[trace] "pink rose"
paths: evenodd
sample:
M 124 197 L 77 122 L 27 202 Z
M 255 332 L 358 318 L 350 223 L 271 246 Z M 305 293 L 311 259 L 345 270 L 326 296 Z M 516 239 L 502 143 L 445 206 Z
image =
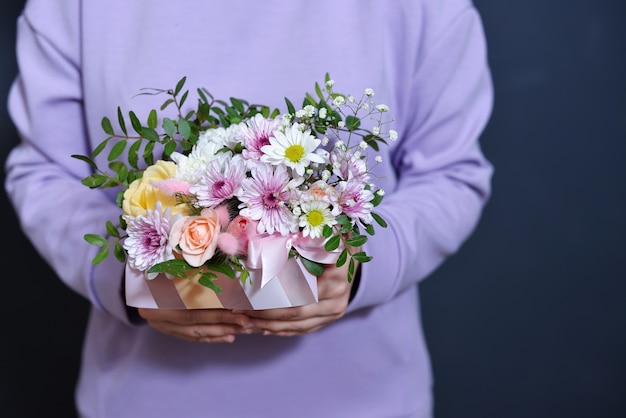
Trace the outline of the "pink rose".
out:
M 203 209 L 200 216 L 190 216 L 184 217 L 175 222 L 171 227 L 169 238 L 170 246 L 175 250 L 181 252 L 183 257 L 191 266 L 198 267 L 203 264 L 215 254 L 218 238 L 220 234 L 220 229 L 217 212 L 211 208 Z
M 246 217 L 238 215 L 228 224 L 227 230 L 219 236 L 218 246 L 223 252 L 229 255 L 241 255 L 246 256 L 249 238 L 250 234 L 256 234 L 256 228 L 258 224 L 258 221 L 254 221 Z

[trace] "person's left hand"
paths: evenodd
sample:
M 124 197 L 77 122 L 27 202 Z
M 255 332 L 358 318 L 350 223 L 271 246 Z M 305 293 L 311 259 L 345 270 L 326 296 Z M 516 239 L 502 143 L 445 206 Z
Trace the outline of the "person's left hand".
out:
M 348 305 L 352 284 L 347 281 L 347 263 L 339 268 L 333 265 L 326 267 L 322 275 L 318 277 L 317 283 L 318 289 L 318 303 L 311 304 L 295 307 L 264 310 L 237 310 L 232 312 L 244 314 L 249 317 L 254 326 L 255 330 L 260 331 L 267 335 L 290 336 L 311 333 L 340 318 L 345 314 Z

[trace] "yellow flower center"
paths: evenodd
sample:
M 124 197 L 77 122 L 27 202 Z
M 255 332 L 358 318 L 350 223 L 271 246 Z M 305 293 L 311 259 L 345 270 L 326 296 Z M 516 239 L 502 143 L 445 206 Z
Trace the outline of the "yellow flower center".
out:
M 318 226 L 323 223 L 324 217 L 321 211 L 317 210 L 311 210 L 307 215 L 307 220 L 310 225 L 316 227 L 314 226 Z
M 285 157 L 291 161 L 292 162 L 298 162 L 303 157 L 304 153 L 304 149 L 301 145 L 297 144 L 294 144 L 285 149 Z

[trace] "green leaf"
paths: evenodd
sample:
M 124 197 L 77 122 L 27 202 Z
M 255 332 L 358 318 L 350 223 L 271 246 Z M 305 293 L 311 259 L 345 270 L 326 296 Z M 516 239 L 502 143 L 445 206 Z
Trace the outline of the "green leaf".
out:
M 104 247 L 108 246 L 108 242 L 106 238 L 100 235 L 96 234 L 86 234 L 85 233 L 84 238 L 89 244 L 97 246 Z
M 117 242 L 114 247 L 114 255 L 118 261 L 122 263 L 126 261 L 126 255 L 122 245 L 120 242 Z
M 373 198 L 370 202 L 374 207 L 378 206 L 382 201 L 384 196 L 377 193 L 374 193 L 374 197 Z
M 156 142 L 158 142 L 160 138 L 156 131 L 154 129 L 147 127 L 142 127 L 141 130 L 140 134 L 141 136 L 149 141 Z
M 119 232 L 117 228 L 111 221 L 107 221 L 106 223 L 106 227 L 107 233 L 111 236 L 116 238 L 120 238 L 120 236 Z
M 115 172 L 115 179 L 119 181 L 118 182 L 123 184 L 126 182 L 128 174 L 128 169 L 125 164 L 121 163 Z
M 339 225 L 346 226 L 351 224 L 351 220 L 350 219 L 347 215 L 344 214 L 337 216 L 336 220 Z
M 360 126 L 361 122 L 359 118 L 355 116 L 352 115 L 348 115 L 345 120 L 345 124 L 349 131 L 353 131 L 355 130 Z
M 108 177 L 104 175 L 97 173 L 95 173 L 81 180 L 81 183 L 86 186 L 93 189 L 99 187 L 103 184 L 108 180 Z
M 372 257 L 368 256 L 367 256 L 365 252 L 359 252 L 352 255 L 352 257 L 353 259 L 358 261 L 362 263 L 368 262 L 372 260 Z
M 230 278 L 230 279 L 234 279 L 235 275 L 235 274 L 231 266 L 227 264 L 207 264 L 206 267 L 208 270 L 223 274 Z
M 377 214 L 372 212 L 371 214 L 374 219 L 380 226 L 384 228 L 387 227 L 387 223 L 386 222 L 381 216 Z
M 141 146 L 142 142 L 141 139 L 132 143 L 129 149 L 128 154 L 128 159 L 129 163 L 133 168 L 137 169 L 138 167 L 138 158 L 139 150 Z
M 306 93 L 305 98 L 303 101 L 303 109 L 306 105 L 310 105 L 316 107 L 318 106 L 318 105 L 317 101 L 308 93 Z
M 155 142 L 148 142 L 144 150 L 143 154 L 143 158 L 146 164 L 149 166 L 154 164 L 154 155 L 153 153 L 155 145 Z
M 133 111 L 129 111 L 129 115 L 131 122 L 131 124 L 133 128 L 137 134 L 141 135 L 141 132 L 142 128 L 141 123 L 136 115 Z
M 162 126 L 166 134 L 170 137 L 174 137 L 176 133 L 176 126 L 172 119 L 166 118 L 163 121 Z
M 109 135 L 114 135 L 114 131 L 112 127 L 110 119 L 104 116 L 101 122 L 101 125 L 105 133 L 106 133 Z
M 250 274 L 249 270 L 245 269 L 243 269 L 240 273 L 239 280 L 240 278 L 240 282 L 245 284 Z
M 372 224 L 369 224 L 365 225 L 365 231 L 370 235 L 375 235 L 375 231 L 373 226 Z
M 221 287 L 215 284 L 214 281 L 215 280 L 217 276 L 214 274 L 209 272 L 205 272 L 200 275 L 198 282 L 199 284 L 212 290 L 216 293 L 221 293 L 222 291 Z
M 328 226 L 329 225 L 324 225 L 322 232 L 322 234 L 324 238 L 328 238 L 332 235 L 333 231 L 332 227 Z
M 111 137 L 108 138 L 100 143 L 92 152 L 91 155 L 92 158 L 94 158 L 102 152 L 106 147 Z
M 98 167 L 96 163 L 90 158 L 86 156 L 75 154 L 74 154 L 70 157 L 78 159 L 87 163 L 95 170 L 98 170 Z
M 108 257 L 109 251 L 108 247 L 105 247 L 100 250 L 92 260 L 92 265 L 96 265 L 100 263 L 106 259 Z
M 118 142 L 117 142 L 112 148 L 108 156 L 108 161 L 112 161 L 116 159 L 123 153 L 125 149 L 127 144 L 126 140 L 122 140 Z
M 332 251 L 336 250 L 339 246 L 341 239 L 339 235 L 335 235 L 327 240 L 324 246 L 326 251 Z
M 125 121 L 120 107 L 118 107 L 117 110 L 118 118 L 118 122 L 123 133 L 126 135 L 128 134 L 127 131 Z
M 363 138 L 364 141 L 375 150 L 378 151 L 379 147 L 378 143 L 380 142 L 384 144 L 388 144 L 387 143 L 382 137 L 369 133 L 371 134 L 364 135 Z
M 198 88 L 197 91 L 197 93 L 203 103 L 208 103 L 208 101 L 207 97 L 204 92 L 201 88 Z
M 336 267 L 340 267 L 344 265 L 347 260 L 348 253 L 347 249 L 344 248 L 340 254 L 336 262 Z
M 243 103 L 243 101 L 239 99 L 231 97 L 230 100 L 233 106 L 239 113 L 239 114 L 243 114 L 245 111 Z
M 191 134 L 191 127 L 189 123 L 186 119 L 182 118 L 181 117 L 178 121 L 178 129 L 181 136 L 185 139 L 189 139 L 189 138 Z
M 300 257 L 301 260 L 303 264 L 308 271 L 315 276 L 321 276 L 324 271 L 324 267 L 323 265 L 303 257 Z
M 186 101 L 186 100 L 188 96 L 189 90 L 185 91 L 181 98 L 179 103 L 179 107 L 182 107 Z
M 323 101 L 325 100 L 322 89 L 320 87 L 319 83 L 316 82 L 315 85 L 315 89 L 316 93 L 321 100 Z
M 351 283 L 354 277 L 355 271 L 355 265 L 354 260 L 352 257 L 349 262 L 348 269 L 348 282 L 350 282 Z
M 286 106 L 287 106 L 288 113 L 294 115 L 296 111 L 294 106 L 291 101 L 287 98 L 285 97 Z
M 363 245 L 367 242 L 368 238 L 367 236 L 363 235 L 356 235 L 358 236 L 353 236 L 350 238 L 346 240 L 346 243 L 354 247 L 359 247 Z
M 170 141 L 166 143 L 164 149 L 164 154 L 168 156 L 172 154 L 176 149 L 176 145 L 177 146 L 175 141 Z
M 186 261 L 179 259 L 173 259 L 163 262 L 159 263 L 155 265 L 148 269 L 148 273 L 164 273 L 172 275 L 178 277 L 185 277 L 185 273 L 195 269 L 195 267 L 190 266 Z
M 177 95 L 182 89 L 186 81 L 186 76 L 179 80 L 176 86 L 174 91 L 174 95 Z
M 160 110 L 164 110 L 168 106 L 173 103 L 174 103 L 174 100 L 170 98 L 171 99 L 166 100 L 160 107 Z
M 152 129 L 156 129 L 157 125 L 157 114 L 156 110 L 152 109 L 149 114 L 147 122 L 148 127 Z

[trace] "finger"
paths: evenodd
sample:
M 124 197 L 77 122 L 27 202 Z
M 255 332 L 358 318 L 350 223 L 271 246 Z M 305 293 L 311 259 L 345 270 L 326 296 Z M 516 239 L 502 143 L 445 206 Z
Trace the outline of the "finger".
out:
M 251 325 L 248 317 L 242 314 L 234 314 L 230 310 L 220 309 L 191 309 L 187 310 L 147 309 L 139 309 L 139 313 L 141 317 L 148 321 L 169 323 L 182 325 L 191 324 L 233 324 L 245 328 Z
M 145 309 L 139 313 L 152 327 L 163 334 L 177 337 L 187 341 L 202 342 L 233 342 L 235 334 L 253 332 L 253 323 L 243 315 L 233 315 L 230 311 L 213 309 L 209 310 L 167 310 Z
M 256 328 L 263 329 L 265 334 L 282 335 L 301 335 L 315 331 L 328 324 L 342 317 L 345 313 L 345 309 L 336 308 L 338 304 L 322 301 L 317 304 L 307 305 L 299 309 L 291 308 L 287 311 L 281 313 L 267 312 L 264 317 L 255 317 L 251 319 Z M 292 317 L 296 312 L 300 312 L 296 317 Z

